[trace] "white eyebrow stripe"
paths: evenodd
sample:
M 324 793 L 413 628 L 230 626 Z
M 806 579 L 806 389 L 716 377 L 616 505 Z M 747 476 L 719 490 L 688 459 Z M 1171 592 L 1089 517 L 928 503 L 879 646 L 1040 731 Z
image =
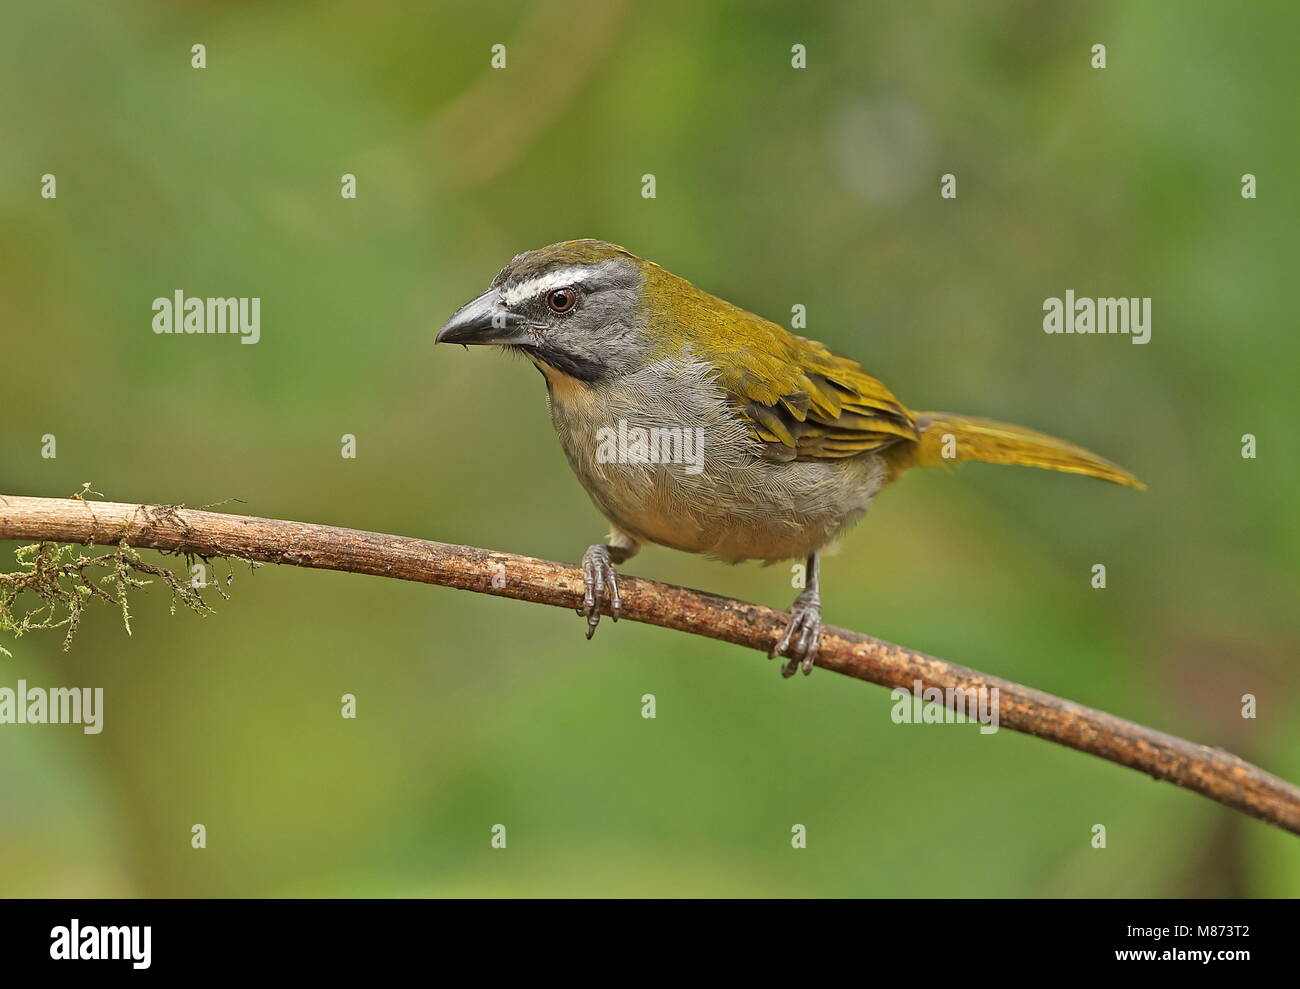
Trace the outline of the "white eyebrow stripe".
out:
M 540 293 L 581 283 L 598 272 L 600 266 L 588 265 L 575 265 L 560 269 L 535 277 L 510 288 L 503 293 L 503 298 L 506 305 L 515 305 Z

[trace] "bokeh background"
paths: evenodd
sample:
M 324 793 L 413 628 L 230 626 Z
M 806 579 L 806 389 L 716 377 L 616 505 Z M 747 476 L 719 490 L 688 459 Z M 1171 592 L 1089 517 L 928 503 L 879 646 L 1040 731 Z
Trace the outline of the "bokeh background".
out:
M 859 358 L 909 405 L 1001 417 L 1058 433 L 1112 456 L 1150 482 L 1145 495 L 1061 474 L 981 466 L 904 478 L 824 563 L 827 618 L 1235 752 L 1290 780 L 1299 778 L 1296 297 L 1299 9 L 1279 3 L 617 3 L 104 3 L 55 1 L 0 10 L 0 492 L 66 497 L 88 480 L 110 500 L 182 503 L 414 535 L 572 561 L 607 530 L 562 459 L 534 368 L 492 352 L 432 347 L 435 328 L 517 252 L 570 237 L 608 238 L 778 322 L 806 304 L 809 334 Z M 69 653 L 57 632 L 6 640 L 0 684 L 103 686 L 106 729 L 0 726 L 0 894 L 19 896 L 697 896 L 1271 896 L 1300 894 L 1296 839 L 1174 787 L 1016 733 L 892 724 L 888 691 L 825 673 L 787 683 L 755 653 L 627 622 L 583 642 L 580 618 L 560 610 L 354 575 L 237 567 L 232 599 L 211 618 L 169 613 L 163 591 L 138 597 L 132 638 L 109 607 L 95 607 Z M 262 342 L 153 335 L 150 302 L 179 288 L 192 295 L 261 297 Z M 1153 297 L 1153 341 L 1044 335 L 1041 303 L 1071 288 L 1081 295 Z M 731 567 L 649 547 L 628 571 L 784 607 L 792 594 L 785 568 Z M 939 198 L 942 173 L 958 175 L 958 200 Z M 1258 175 L 1259 199 L 1240 197 L 1242 173 Z M 342 173 L 358 176 L 358 199 L 339 197 Z M 57 174 L 58 199 L 39 198 L 44 172 Z M 1242 434 L 1258 435 L 1258 460 L 1240 457 Z M 508 825 L 508 850 L 488 846 L 495 823 Z M 808 827 L 809 848 L 790 849 L 792 824 Z M 1092 44 L 1107 44 L 1108 68 L 1089 67 Z M 1239 715 L 1244 693 L 1260 698 L 1256 721 Z M 790 68 L 793 43 L 807 45 L 808 69 Z M 342 434 L 358 436 L 358 459 L 340 457 Z M 339 716 L 345 692 L 358 695 L 358 719 Z M 1105 591 L 1089 587 L 1095 562 L 1110 570 Z M 642 694 L 657 695 L 658 719 L 640 717 Z M 208 848 L 189 847 L 194 822 L 208 827 Z M 190 68 L 192 44 L 207 45 L 207 69 Z M 1089 847 L 1095 823 L 1108 826 L 1108 848 Z M 507 45 L 507 69 L 488 68 L 496 43 Z M 57 436 L 58 459 L 40 458 L 45 433 Z M 657 199 L 641 198 L 644 173 L 657 176 Z

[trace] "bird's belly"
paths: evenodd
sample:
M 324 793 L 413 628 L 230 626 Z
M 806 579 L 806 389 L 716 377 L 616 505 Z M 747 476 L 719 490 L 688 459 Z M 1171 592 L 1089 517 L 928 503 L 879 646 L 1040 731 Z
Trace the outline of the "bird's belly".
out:
M 753 559 L 770 561 L 805 557 L 828 543 L 840 529 L 861 517 L 886 478 L 883 460 L 874 454 L 836 460 L 773 462 L 762 457 L 762 447 L 728 405 L 703 391 L 663 402 L 662 387 L 652 413 L 642 409 L 640 388 L 607 388 L 576 397 L 552 392 L 552 417 L 570 464 L 597 507 L 618 528 L 637 539 L 733 562 Z
M 770 464 L 760 461 L 755 472 L 747 472 L 734 483 L 720 482 L 716 474 L 703 483 L 653 477 L 636 483 L 593 484 L 588 489 L 595 503 L 615 525 L 636 538 L 688 552 L 699 553 L 730 562 L 805 558 L 831 541 L 840 530 L 864 515 L 884 473 L 863 463 L 811 464 Z M 809 499 L 809 488 L 816 485 L 820 497 Z M 806 466 L 824 469 L 807 472 L 790 469 Z M 823 475 L 810 485 L 807 475 Z

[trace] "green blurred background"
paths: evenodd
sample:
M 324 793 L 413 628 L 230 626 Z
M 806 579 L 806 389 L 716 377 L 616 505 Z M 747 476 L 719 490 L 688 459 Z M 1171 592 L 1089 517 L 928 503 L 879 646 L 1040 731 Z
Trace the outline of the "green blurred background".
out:
M 573 562 L 607 530 L 565 464 L 545 411 L 543 380 L 526 362 L 432 345 L 435 328 L 518 251 L 585 235 L 616 241 L 724 297 L 783 323 L 804 303 L 810 335 L 858 358 L 912 406 L 984 414 L 1054 431 L 1115 458 L 1151 484 L 1145 495 L 1059 474 L 982 466 L 905 478 L 824 563 L 826 618 L 1237 753 L 1284 777 L 1300 779 L 1296 384 L 1296 163 L 1300 156 L 1295 5 L 1186 3 L 348 3 L 8 3 L 0 14 L 0 492 L 65 497 L 87 480 L 110 500 L 204 505 L 237 497 L 227 510 L 409 534 Z M 1174 787 L 1023 735 L 891 724 L 888 691 L 825 673 L 786 683 L 756 653 L 626 622 L 586 643 L 573 613 L 345 573 L 237 568 L 233 597 L 214 617 L 169 616 L 163 591 L 138 596 L 131 639 L 111 609 L 95 605 L 69 653 L 56 632 L 6 640 L 0 684 L 103 686 L 106 730 L 0 726 L 0 894 L 30 896 L 523 895 L 1268 896 L 1300 893 L 1300 852 L 1293 837 Z M 192 295 L 261 297 L 262 342 L 152 334 L 150 302 L 179 288 Z M 1153 297 L 1153 342 L 1043 334 L 1041 303 L 1072 288 L 1081 295 Z M 627 570 L 785 608 L 792 594 L 785 568 L 729 567 L 650 546 Z M 958 200 L 938 197 L 943 172 L 958 175 Z M 1240 197 L 1242 173 L 1259 176 L 1259 199 Z M 1259 436 L 1258 460 L 1240 457 L 1241 434 Z M 1242 694 L 1259 696 L 1259 719 L 1240 717 Z M 342 173 L 358 176 L 358 199 L 339 197 Z M 39 198 L 44 172 L 57 174 L 58 199 Z M 1089 68 L 1092 44 L 1107 44 L 1108 68 Z M 1095 562 L 1109 567 L 1108 589 L 1089 587 Z M 807 45 L 808 69 L 789 67 L 793 43 Z M 791 850 L 792 824 L 808 827 L 808 849 Z M 338 715 L 345 692 L 357 694 L 359 718 Z M 488 68 L 495 43 L 507 44 L 508 68 Z M 358 459 L 340 457 L 342 434 L 358 436 Z M 509 848 L 489 848 L 495 823 L 507 824 Z M 657 695 L 658 719 L 640 717 L 642 694 Z M 194 822 L 208 827 L 208 848 L 189 847 Z M 207 69 L 190 68 L 192 44 L 207 45 Z M 40 458 L 44 433 L 57 436 L 58 459 Z M 1095 823 L 1108 826 L 1108 848 L 1089 847 Z M 642 174 L 657 176 L 657 199 L 641 198 Z

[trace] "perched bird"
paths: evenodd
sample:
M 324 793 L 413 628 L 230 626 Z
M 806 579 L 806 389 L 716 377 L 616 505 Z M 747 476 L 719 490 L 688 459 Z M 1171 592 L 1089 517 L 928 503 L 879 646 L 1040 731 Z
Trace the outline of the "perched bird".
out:
M 821 638 L 818 553 L 845 527 L 863 516 L 875 494 L 909 467 L 968 460 L 1042 467 L 1095 477 L 1136 488 L 1144 487 L 1131 473 L 1077 445 L 1019 426 L 939 412 L 912 412 L 856 362 L 706 292 L 616 245 L 587 239 L 563 242 L 518 255 L 495 276 L 488 290 L 459 309 L 438 332 L 437 342 L 502 346 L 521 352 L 545 375 L 552 421 L 573 471 L 613 528 L 607 543 L 590 546 L 583 557 L 587 635 L 593 635 L 608 596 L 608 611 L 616 621 L 622 604 L 614 565 L 630 559 L 644 541 L 729 561 L 806 559 L 806 583 L 770 656 L 786 656 L 783 675 L 811 671 Z

